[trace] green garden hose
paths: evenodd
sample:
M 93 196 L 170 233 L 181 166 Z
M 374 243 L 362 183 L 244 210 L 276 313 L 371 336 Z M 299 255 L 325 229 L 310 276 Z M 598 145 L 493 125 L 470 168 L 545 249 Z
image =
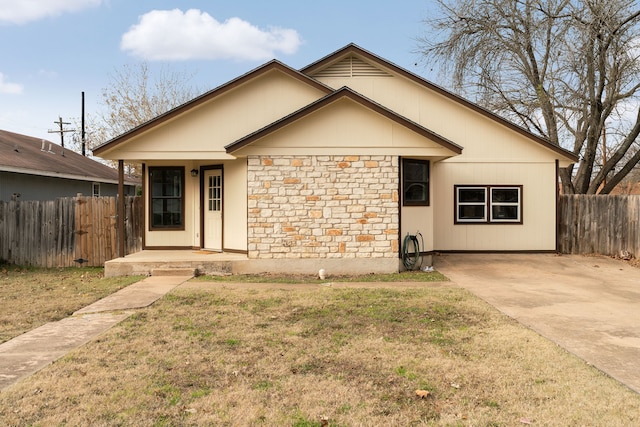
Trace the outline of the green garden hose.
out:
M 411 235 L 407 233 L 404 239 L 402 251 L 402 260 L 404 267 L 408 270 L 413 270 L 418 261 L 418 259 L 420 256 L 420 247 L 417 235 Z M 413 252 L 410 252 L 409 247 L 413 245 Z

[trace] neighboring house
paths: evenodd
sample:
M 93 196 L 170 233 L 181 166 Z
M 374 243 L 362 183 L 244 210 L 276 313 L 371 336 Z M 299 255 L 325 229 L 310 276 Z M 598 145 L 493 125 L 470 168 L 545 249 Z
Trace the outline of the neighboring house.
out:
M 143 192 L 147 206 L 145 249 L 202 249 L 243 253 L 263 271 L 316 271 L 321 266 L 334 273 L 347 273 L 357 264 L 359 271 L 397 271 L 405 235 L 421 233 L 424 241 L 423 251 L 554 251 L 556 247 L 556 208 L 558 169 L 577 161 L 575 155 L 357 46 L 351 44 L 298 71 L 273 60 L 96 148 L 93 153 L 106 159 L 143 163 Z
M 110 167 L 45 140 L 6 131 L 0 129 L 0 201 L 21 200 L 52 200 L 59 197 L 74 197 L 79 193 L 88 196 L 116 196 L 118 188 L 118 171 Z M 134 196 L 138 182 L 129 179 L 125 180 L 125 194 Z
M 620 183 L 611 191 L 610 195 L 640 195 L 640 182 L 635 181 L 631 179 L 624 181 Z

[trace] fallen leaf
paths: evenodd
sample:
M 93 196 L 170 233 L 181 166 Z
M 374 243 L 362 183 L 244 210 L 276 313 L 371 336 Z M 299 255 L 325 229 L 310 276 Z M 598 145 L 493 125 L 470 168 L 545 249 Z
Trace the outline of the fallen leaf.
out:
M 422 399 L 426 398 L 430 393 L 429 391 L 425 390 L 415 390 L 415 394 Z

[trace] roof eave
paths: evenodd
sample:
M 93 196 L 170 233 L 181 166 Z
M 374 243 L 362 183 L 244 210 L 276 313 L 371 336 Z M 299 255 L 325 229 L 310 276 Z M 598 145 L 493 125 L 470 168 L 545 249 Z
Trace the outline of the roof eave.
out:
M 109 184 L 118 184 L 118 178 L 113 179 L 109 178 L 99 177 L 84 175 L 70 174 L 52 171 L 32 170 L 34 169 L 12 167 L 8 166 L 0 166 L 0 171 L 5 172 L 16 173 L 28 175 L 66 179 L 81 181 L 104 183 Z M 139 184 L 138 182 L 127 180 L 124 181 L 125 185 L 135 186 Z

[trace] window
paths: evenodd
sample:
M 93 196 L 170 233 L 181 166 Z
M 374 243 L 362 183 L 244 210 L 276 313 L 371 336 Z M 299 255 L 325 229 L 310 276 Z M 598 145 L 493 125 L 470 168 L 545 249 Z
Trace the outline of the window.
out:
M 404 206 L 429 206 L 429 161 L 410 159 L 402 159 L 403 205 Z
M 457 222 L 486 222 L 487 216 L 486 212 L 487 198 L 487 188 L 459 187 L 457 190 Z
M 467 186 L 455 186 L 455 223 L 522 223 L 522 186 L 482 186 L 471 185 Z
M 180 167 L 149 167 L 150 223 L 150 229 L 171 229 L 184 230 L 184 168 Z
M 208 211 L 221 211 L 222 207 L 222 177 L 219 175 L 209 175 L 208 190 Z
M 92 183 L 92 193 L 93 197 L 100 197 L 100 183 Z

